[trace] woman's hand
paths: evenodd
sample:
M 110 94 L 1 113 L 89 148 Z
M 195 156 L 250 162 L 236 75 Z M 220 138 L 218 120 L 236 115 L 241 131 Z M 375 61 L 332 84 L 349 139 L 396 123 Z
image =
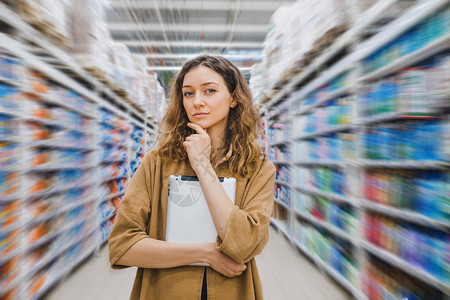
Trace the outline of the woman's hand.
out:
M 222 252 L 216 248 L 215 244 L 210 244 L 210 249 L 208 249 L 208 254 L 207 261 L 210 266 L 216 271 L 227 277 L 232 277 L 239 276 L 245 271 L 247 267 L 245 264 L 243 265 L 237 263 L 229 257 Z
M 191 128 L 198 132 L 187 137 L 183 145 L 188 155 L 189 161 L 193 170 L 197 173 L 207 169 L 210 164 L 211 142 L 210 138 L 206 131 L 202 127 L 197 124 L 193 123 L 186 124 Z

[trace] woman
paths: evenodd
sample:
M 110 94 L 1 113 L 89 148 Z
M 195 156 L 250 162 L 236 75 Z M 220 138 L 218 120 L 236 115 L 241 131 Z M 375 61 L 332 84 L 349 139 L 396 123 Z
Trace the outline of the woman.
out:
M 178 75 L 172 89 L 168 111 L 161 124 L 162 132 L 157 149 L 146 154 L 141 165 L 132 178 L 119 208 L 114 227 L 109 238 L 110 261 L 112 267 L 117 269 L 137 265 L 138 270 L 130 299 L 262 299 L 262 290 L 254 257 L 261 252 L 268 240 L 268 229 L 273 203 L 273 190 L 275 178 L 275 167 L 262 154 L 256 139 L 260 118 L 252 104 L 251 95 L 243 76 L 233 64 L 222 57 L 200 56 L 186 63 Z M 165 242 L 165 232 L 169 175 L 197 176 L 199 180 L 218 234 L 216 243 L 184 244 Z M 236 177 L 236 205 L 232 204 L 217 177 Z M 192 266 L 193 263 L 208 263 L 211 267 Z

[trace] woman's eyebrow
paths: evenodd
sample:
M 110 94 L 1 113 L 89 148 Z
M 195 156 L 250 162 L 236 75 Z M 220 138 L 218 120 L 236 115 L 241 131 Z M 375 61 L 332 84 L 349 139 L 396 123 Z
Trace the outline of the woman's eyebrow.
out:
M 207 82 L 200 85 L 207 85 L 212 84 L 219 85 L 215 82 Z
M 208 82 L 200 84 L 203 86 L 211 84 L 218 85 L 216 82 Z M 182 88 L 193 87 L 190 85 L 183 85 Z

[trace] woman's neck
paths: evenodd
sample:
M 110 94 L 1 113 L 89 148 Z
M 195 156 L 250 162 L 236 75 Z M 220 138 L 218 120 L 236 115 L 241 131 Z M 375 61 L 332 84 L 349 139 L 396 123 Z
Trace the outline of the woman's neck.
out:
M 225 134 L 225 130 L 222 130 L 224 131 L 218 133 L 213 131 L 214 132 L 206 132 L 209 134 L 211 141 L 211 146 L 215 148 L 216 149 L 221 149 L 225 147 L 226 146 L 225 139 L 226 138 Z

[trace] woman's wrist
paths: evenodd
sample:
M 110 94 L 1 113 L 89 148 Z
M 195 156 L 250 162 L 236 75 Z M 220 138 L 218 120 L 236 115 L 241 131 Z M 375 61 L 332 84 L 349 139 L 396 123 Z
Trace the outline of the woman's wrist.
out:
M 201 263 L 206 263 L 210 264 L 212 250 L 214 250 L 216 246 L 215 247 L 215 243 L 201 243 L 203 244 L 198 244 L 199 246 L 199 248 L 197 252 L 199 254 L 199 258 L 198 258 Z
M 212 170 L 213 170 L 211 163 L 209 160 L 198 160 L 193 167 L 194 171 L 197 175 L 198 176 L 202 176 L 200 175 L 206 174 Z

